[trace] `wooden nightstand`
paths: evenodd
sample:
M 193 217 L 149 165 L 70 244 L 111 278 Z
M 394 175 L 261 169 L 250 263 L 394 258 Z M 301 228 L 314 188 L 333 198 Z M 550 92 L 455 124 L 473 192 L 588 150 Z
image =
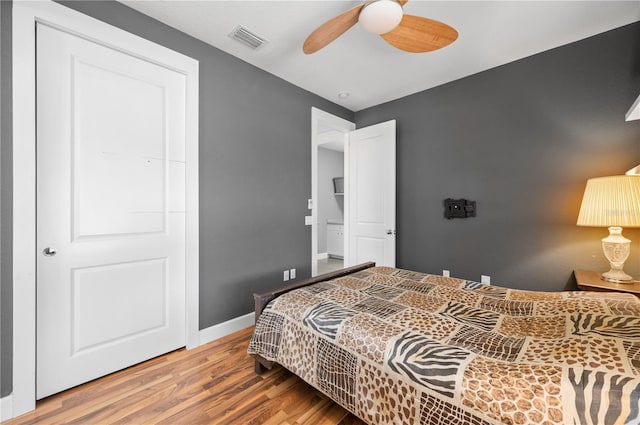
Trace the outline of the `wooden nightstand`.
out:
M 601 274 L 593 271 L 581 270 L 574 270 L 574 274 L 576 278 L 578 288 L 582 290 L 592 291 L 613 292 L 631 293 L 639 297 L 640 297 L 640 282 L 626 283 L 617 283 L 606 281 L 601 278 Z

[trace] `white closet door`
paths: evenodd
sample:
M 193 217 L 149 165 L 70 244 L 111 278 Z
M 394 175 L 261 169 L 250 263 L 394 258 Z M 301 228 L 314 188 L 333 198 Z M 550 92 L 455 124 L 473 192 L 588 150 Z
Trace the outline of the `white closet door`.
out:
M 185 340 L 185 76 L 172 70 L 47 26 L 37 24 L 37 250 L 37 397 L 41 398 L 183 346 Z

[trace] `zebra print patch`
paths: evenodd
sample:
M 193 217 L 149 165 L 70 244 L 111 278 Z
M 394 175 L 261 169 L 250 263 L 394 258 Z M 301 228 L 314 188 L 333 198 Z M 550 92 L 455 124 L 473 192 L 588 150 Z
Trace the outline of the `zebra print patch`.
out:
M 417 384 L 422 385 L 447 397 L 453 398 L 456 381 L 457 370 L 462 370 L 462 366 L 467 363 L 472 353 L 462 348 L 445 345 L 419 334 L 411 332 L 405 332 L 387 344 L 386 362 L 392 371 L 407 377 Z
M 406 306 L 394 303 L 374 297 L 370 297 L 357 304 L 352 307 L 353 309 L 361 312 L 368 313 L 380 318 L 385 318 L 394 314 L 407 308 Z
M 311 309 L 303 319 L 303 324 L 332 339 L 335 339 L 337 333 L 344 321 L 354 316 L 357 313 L 332 302 L 322 302 Z
M 404 293 L 404 290 L 392 287 L 376 284 L 371 287 L 363 290 L 362 292 L 364 292 L 370 295 L 387 300 L 391 300 L 395 298 Z
M 607 300 L 607 305 L 611 311 L 612 314 L 617 315 L 640 316 L 640 305 L 636 302 L 621 301 Z
M 420 293 L 425 294 L 429 293 L 435 286 L 434 284 L 424 283 L 417 282 L 409 280 L 405 280 L 399 284 L 395 287 Z
M 317 294 L 335 288 L 335 285 L 326 282 L 322 282 L 317 284 L 309 286 L 303 288 L 304 291 L 309 292 L 313 294 Z
M 497 333 L 483 331 L 473 327 L 467 326 L 462 326 L 449 340 L 448 342 L 468 349 L 477 354 L 480 354 L 490 358 L 508 361 L 515 361 L 525 342 L 525 338 L 506 337 Z
M 419 281 L 424 278 L 428 276 L 427 274 L 423 273 L 404 270 L 398 270 L 394 275 L 394 276 L 406 279 L 417 281 Z
M 490 297 L 500 299 L 506 299 L 508 289 L 503 287 L 494 286 L 485 284 L 480 284 L 480 287 L 472 288 L 478 293 Z
M 599 314 L 585 313 L 575 313 L 570 316 L 570 320 L 573 324 L 573 328 L 572 332 L 574 335 L 587 336 L 593 334 L 604 336 L 624 339 L 628 341 L 640 341 L 640 317 L 622 316 L 612 316 Z
M 459 303 L 453 302 L 449 302 L 440 313 L 442 315 L 455 320 L 461 323 L 478 327 L 485 330 L 491 330 L 495 327 L 500 316 L 498 313 L 473 307 Z
M 494 299 L 486 297 L 482 299 L 479 305 L 481 308 L 512 316 L 530 316 L 533 311 L 533 302 L 527 301 L 518 301 Z
M 369 271 L 364 270 L 359 272 L 358 272 L 350 275 L 348 276 L 360 279 L 363 279 L 375 273 L 373 273 Z
M 626 376 L 598 371 L 584 369 L 568 368 L 568 379 L 575 393 L 575 398 L 572 412 L 573 422 L 582 425 L 595 425 L 636 424 L 640 423 L 640 380 Z
M 623 346 L 629 361 L 630 365 L 636 373 L 640 375 L 640 343 L 636 343 L 627 341 L 623 341 Z
M 473 290 L 482 288 L 486 287 L 490 287 L 489 286 L 488 284 L 472 281 L 465 281 L 463 289 L 469 289 Z

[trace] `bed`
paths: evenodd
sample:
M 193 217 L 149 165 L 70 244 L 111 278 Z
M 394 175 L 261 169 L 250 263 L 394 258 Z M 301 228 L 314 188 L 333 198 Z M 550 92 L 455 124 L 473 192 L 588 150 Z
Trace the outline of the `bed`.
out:
M 640 301 L 630 294 L 578 292 L 535 292 L 512 289 L 366 263 L 272 291 L 256 295 L 256 326 L 248 351 L 256 360 L 256 373 L 279 363 L 369 424 L 566 424 L 640 424 Z

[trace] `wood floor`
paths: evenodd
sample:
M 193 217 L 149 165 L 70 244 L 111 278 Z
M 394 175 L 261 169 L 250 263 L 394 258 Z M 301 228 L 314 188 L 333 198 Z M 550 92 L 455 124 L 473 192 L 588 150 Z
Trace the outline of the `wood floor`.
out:
M 190 351 L 182 349 L 159 357 L 39 401 L 35 411 L 2 423 L 4 425 L 45 424 L 165 424 L 169 425 L 224 424 L 315 424 L 365 425 L 361 421 L 298 378 L 279 366 L 259 376 L 255 374 L 253 360 L 246 351 L 253 328 L 248 328 Z

